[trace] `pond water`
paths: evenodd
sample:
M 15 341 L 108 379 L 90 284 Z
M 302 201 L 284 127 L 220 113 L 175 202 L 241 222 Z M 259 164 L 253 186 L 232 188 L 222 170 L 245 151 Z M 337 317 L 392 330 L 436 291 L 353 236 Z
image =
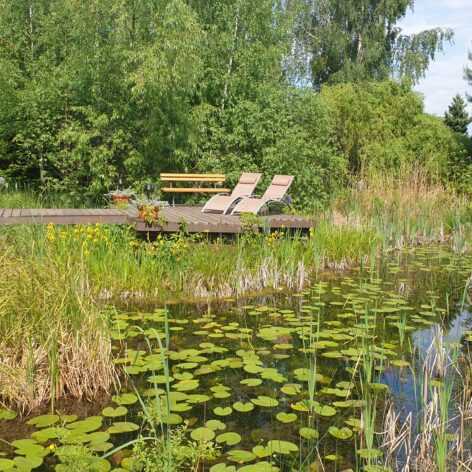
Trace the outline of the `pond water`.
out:
M 202 465 L 200 470 L 224 471 L 239 470 L 250 471 L 333 470 L 382 470 L 383 458 L 375 443 L 369 444 L 368 426 L 382 432 L 385 411 L 391 400 L 401 419 L 412 412 L 415 419 L 421 411 L 422 365 L 441 326 L 446 343 L 455 343 L 456 357 L 467 354 L 472 318 L 465 287 L 472 270 L 472 257 L 455 255 L 438 247 L 400 252 L 373 267 L 337 275 L 326 275 L 301 293 L 279 293 L 242 300 L 227 300 L 205 304 L 176 304 L 163 307 L 112 309 L 114 348 L 117 365 L 126 372 L 121 393 L 89 415 L 69 407 L 66 415 L 43 415 L 18 422 L 4 420 L 3 428 L 18 428 L 20 441 L 4 449 L 0 470 L 28 470 L 27 460 L 39 470 L 70 470 L 56 465 L 71 446 L 84 444 L 99 456 L 135 438 L 142 428 L 146 437 L 150 426 L 142 418 L 151 416 L 159 429 L 186 424 L 188 436 L 198 442 L 208 439 L 218 445 L 221 455 L 215 460 Z M 91 470 L 129 470 L 132 466 L 125 449 L 97 463 Z M 26 469 L 9 469 L 15 456 L 24 465 Z M 324 469 L 316 468 L 322 461 Z

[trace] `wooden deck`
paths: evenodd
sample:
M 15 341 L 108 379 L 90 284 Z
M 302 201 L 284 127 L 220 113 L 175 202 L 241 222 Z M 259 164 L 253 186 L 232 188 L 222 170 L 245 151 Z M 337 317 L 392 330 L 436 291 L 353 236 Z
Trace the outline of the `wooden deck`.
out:
M 137 209 L 131 208 L 125 210 L 115 209 L 0 209 L 0 225 L 27 224 L 47 224 L 51 223 L 60 225 L 79 224 L 108 224 L 131 225 L 139 232 L 158 233 L 163 232 L 176 232 L 183 228 L 192 233 L 235 234 L 242 232 L 240 216 L 223 215 L 202 213 L 200 206 L 168 206 L 160 209 L 160 224 L 150 227 L 138 218 Z M 297 230 L 307 230 L 313 226 L 313 222 L 305 218 L 293 215 L 280 214 L 260 217 L 260 226 L 267 229 L 280 229 L 284 228 Z

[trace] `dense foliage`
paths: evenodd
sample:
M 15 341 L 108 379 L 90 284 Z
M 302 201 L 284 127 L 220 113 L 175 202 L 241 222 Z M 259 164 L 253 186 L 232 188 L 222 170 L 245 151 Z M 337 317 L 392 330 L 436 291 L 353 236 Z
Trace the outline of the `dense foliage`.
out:
M 424 72 L 436 52 L 452 33 L 436 29 L 413 36 L 403 36 L 396 24 L 411 4 L 411 0 L 363 1 L 360 9 L 355 1 L 324 0 L 314 12 L 305 1 L 251 0 L 91 0 L 85 4 L 76 0 L 0 0 L 0 173 L 12 181 L 36 185 L 46 191 L 60 191 L 79 201 L 98 198 L 120 184 L 137 186 L 157 178 L 160 171 L 225 171 L 232 185 L 241 169 L 264 171 L 266 181 L 277 172 L 294 174 L 296 203 L 320 207 L 346 180 L 349 173 L 365 169 L 419 163 L 438 174 L 449 175 L 448 162 L 463 164 L 463 147 L 440 121 L 423 114 L 421 101 L 407 86 L 388 81 L 393 78 L 411 84 Z
M 466 135 L 468 130 L 468 125 L 472 122 L 472 118 L 468 115 L 467 106 L 465 101 L 459 94 L 454 97 L 453 98 L 452 102 L 447 111 L 444 118 L 446 124 L 454 131 Z

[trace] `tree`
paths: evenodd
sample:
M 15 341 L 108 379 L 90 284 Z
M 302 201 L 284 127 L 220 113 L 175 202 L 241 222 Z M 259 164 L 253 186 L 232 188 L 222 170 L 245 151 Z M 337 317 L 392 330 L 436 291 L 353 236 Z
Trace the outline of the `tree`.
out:
M 467 67 L 465 71 L 465 77 L 471 87 L 472 85 L 472 67 Z M 467 95 L 468 101 L 472 103 L 472 95 Z M 472 51 L 470 51 L 469 54 L 469 60 L 472 61 Z
M 326 82 L 346 82 L 364 80 L 383 80 L 393 76 L 409 79 L 412 83 L 418 81 L 424 74 L 438 50 L 442 49 L 444 42 L 452 40 L 453 30 L 437 28 L 424 31 L 414 35 L 404 35 L 396 23 L 406 15 L 408 8 L 413 6 L 414 0 L 320 0 L 316 2 L 304 0 L 306 6 L 304 13 L 305 20 L 298 23 L 298 39 L 303 43 L 303 52 L 310 57 L 312 81 L 316 89 Z
M 463 134 L 467 134 L 468 126 L 472 121 L 472 117 L 468 114 L 465 101 L 459 94 L 454 97 L 450 106 L 448 110 L 445 114 L 444 118 L 446 125 L 456 132 Z

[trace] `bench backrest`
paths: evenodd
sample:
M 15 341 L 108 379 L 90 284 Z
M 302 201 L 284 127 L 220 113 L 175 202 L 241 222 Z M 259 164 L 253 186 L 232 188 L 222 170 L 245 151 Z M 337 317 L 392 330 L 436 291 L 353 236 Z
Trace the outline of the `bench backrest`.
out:
M 161 181 L 172 182 L 200 182 L 221 183 L 226 180 L 226 176 L 223 174 L 193 174 L 171 173 L 161 173 L 160 176 Z

